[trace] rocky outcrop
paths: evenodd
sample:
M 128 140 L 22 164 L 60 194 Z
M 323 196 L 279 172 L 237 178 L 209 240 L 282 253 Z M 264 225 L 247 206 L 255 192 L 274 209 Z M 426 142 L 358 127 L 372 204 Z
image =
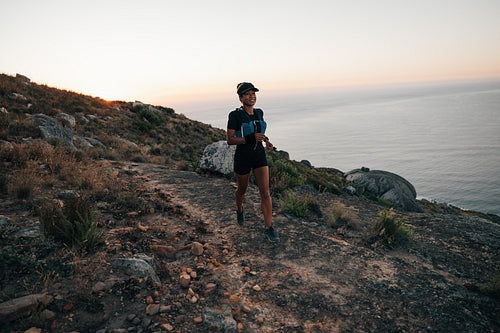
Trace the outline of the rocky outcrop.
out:
M 48 141 L 54 140 L 58 140 L 71 148 L 75 148 L 72 142 L 73 136 L 71 129 L 62 127 L 60 123 L 56 120 L 44 114 L 36 114 L 29 117 L 29 119 L 33 122 L 35 126 L 38 126 L 41 132 L 42 138 Z
M 235 150 L 235 146 L 229 146 L 226 141 L 219 141 L 205 147 L 204 152 L 199 165 L 200 169 L 216 172 L 226 175 L 231 175 L 233 172 L 233 161 Z
M 389 201 L 395 204 L 401 209 L 405 211 L 418 212 L 423 212 L 422 208 L 416 203 L 416 191 L 413 185 L 401 176 L 386 171 L 376 170 L 371 171 L 366 168 L 352 170 L 346 174 L 347 181 L 351 182 L 356 191 L 357 192 L 362 194 L 368 191 L 376 196 Z
M 62 126 L 60 122 L 55 119 L 44 114 L 36 114 L 29 117 L 33 124 L 39 128 L 43 139 L 47 141 L 57 140 L 70 148 L 75 149 L 75 145 L 86 148 L 99 147 L 105 147 L 98 139 L 80 137 L 73 134 L 70 128 Z M 73 116 L 61 113 L 58 116 L 70 126 L 74 127 L 76 123 L 75 119 Z

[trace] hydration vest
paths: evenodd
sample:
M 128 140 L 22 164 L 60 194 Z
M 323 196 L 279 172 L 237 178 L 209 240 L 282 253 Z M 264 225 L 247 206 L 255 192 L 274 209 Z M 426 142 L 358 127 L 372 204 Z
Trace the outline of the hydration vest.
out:
M 262 116 L 263 112 L 259 109 L 254 109 L 254 114 L 257 115 L 258 120 L 252 120 L 246 111 L 241 107 L 238 110 L 243 114 L 242 121 L 241 129 L 235 132 L 235 137 L 243 137 L 253 133 L 261 133 L 265 134 L 265 131 L 267 126 L 266 122 L 262 120 Z

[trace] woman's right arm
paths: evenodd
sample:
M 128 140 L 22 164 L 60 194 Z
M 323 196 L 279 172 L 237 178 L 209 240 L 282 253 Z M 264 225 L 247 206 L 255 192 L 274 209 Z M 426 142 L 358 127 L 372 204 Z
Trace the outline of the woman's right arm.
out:
M 245 138 L 243 137 L 236 137 L 236 130 L 232 129 L 227 129 L 227 144 L 229 145 L 233 145 L 244 144 L 245 142 Z

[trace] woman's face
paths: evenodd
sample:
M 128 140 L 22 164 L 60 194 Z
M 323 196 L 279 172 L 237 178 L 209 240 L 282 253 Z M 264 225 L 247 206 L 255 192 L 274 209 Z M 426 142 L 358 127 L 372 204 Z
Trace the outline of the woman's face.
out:
M 254 106 L 256 102 L 256 92 L 252 90 L 249 91 L 240 96 L 239 97 L 239 98 L 241 102 L 244 106 Z

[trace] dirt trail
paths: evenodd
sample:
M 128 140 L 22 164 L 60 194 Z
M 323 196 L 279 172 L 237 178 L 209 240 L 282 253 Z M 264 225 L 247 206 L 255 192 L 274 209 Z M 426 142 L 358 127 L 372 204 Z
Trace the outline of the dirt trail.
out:
M 409 224 L 414 227 L 416 238 L 408 248 L 392 250 L 366 245 L 360 234 L 336 234 L 320 219 L 296 219 L 279 213 L 273 221 L 282 241 L 274 245 L 264 239 L 258 192 L 255 186 L 250 185 L 245 200 L 246 221 L 244 227 L 235 223 L 234 198 L 234 184 L 225 178 L 169 169 L 152 164 L 135 164 L 129 167 L 150 179 L 146 184 L 169 195 L 173 202 L 183 207 L 192 216 L 197 216 L 207 223 L 212 231 L 205 241 L 224 245 L 225 251 L 222 286 L 228 293 L 238 295 L 239 303 L 248 305 L 257 317 L 265 318 L 264 323 L 245 322 L 245 330 L 259 332 L 379 332 L 404 331 L 441 332 L 450 331 L 473 332 L 493 332 L 499 329 L 499 301 L 477 291 L 500 267 L 498 256 L 500 249 L 500 227 L 483 219 L 442 215 L 406 214 Z M 380 207 L 359 198 L 320 196 L 324 207 L 334 200 L 356 207 L 362 220 L 374 221 Z M 251 274 L 244 273 L 244 267 L 249 267 Z

